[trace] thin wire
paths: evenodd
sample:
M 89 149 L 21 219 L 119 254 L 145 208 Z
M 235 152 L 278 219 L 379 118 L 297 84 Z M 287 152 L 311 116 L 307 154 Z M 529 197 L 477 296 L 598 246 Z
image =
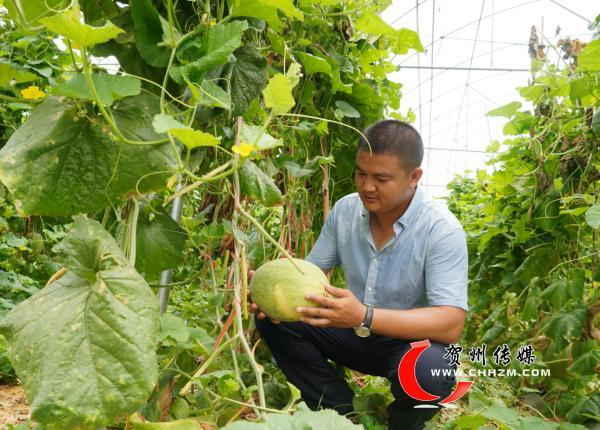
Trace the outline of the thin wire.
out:
M 494 13 L 494 16 L 522 7 L 535 3 L 542 1 L 543 0 L 530 0 L 530 1 L 514 6 L 504 9 Z M 471 25 L 478 23 L 478 19 L 474 21 L 470 22 L 459 27 L 451 31 L 444 36 L 445 37 L 455 33 Z M 401 64 L 413 58 L 414 56 L 420 53 L 413 53 L 402 61 Z M 436 41 L 432 39 L 432 42 L 424 47 L 425 49 L 433 45 Z M 493 15 L 488 15 L 484 17 L 481 20 L 489 18 Z M 393 60 L 400 54 L 396 54 L 392 57 L 392 61 Z
M 421 71 L 419 68 L 417 72 L 418 78 L 418 99 L 419 107 L 418 105 L 419 121 L 419 133 L 422 134 L 422 104 L 421 81 Z M 420 33 L 419 18 L 419 4 L 418 0 L 416 0 L 416 30 L 418 35 Z M 420 68 L 420 55 L 417 58 L 417 64 Z
M 499 68 L 477 67 L 466 67 L 444 66 L 420 66 L 404 65 L 401 69 L 418 69 L 416 70 L 424 69 L 435 70 L 458 71 L 495 71 L 518 72 L 528 72 L 532 69 L 527 69 L 505 68 L 497 67 Z
M 447 111 L 441 114 L 435 116 L 433 120 L 437 121 L 451 114 L 455 114 L 456 110 L 455 108 Z M 434 137 L 440 134 L 445 134 L 445 131 L 452 129 L 456 126 L 453 123 L 453 125 L 438 131 L 431 136 Z M 509 92 L 511 93 L 506 93 L 494 96 L 498 98 L 498 99 L 502 99 L 509 96 L 513 96 L 514 92 Z M 472 106 L 480 104 L 485 103 L 485 100 L 477 100 L 469 103 L 467 106 Z M 482 95 L 482 93 L 476 90 L 471 85 L 471 90 L 473 90 L 478 94 Z M 500 106 L 498 103 L 488 98 L 488 101 L 492 101 L 496 106 Z M 478 121 L 480 118 L 473 118 L 470 122 Z M 428 123 L 425 123 L 424 126 L 428 126 Z
M 528 43 L 516 42 L 508 41 L 504 41 L 486 40 L 480 39 L 479 42 L 486 43 L 498 44 L 509 45 L 513 45 L 528 46 Z M 447 36 L 441 36 L 440 39 L 450 40 L 465 41 L 471 42 L 474 40 L 471 38 L 466 38 Z
M 471 56 L 469 64 L 469 69 L 467 73 L 466 83 L 465 83 L 458 114 L 457 121 L 452 141 L 452 145 L 453 149 L 456 149 L 457 137 L 462 112 L 465 100 L 469 87 L 471 69 L 478 39 L 479 32 L 484 9 L 486 0 L 482 0 L 482 4 L 476 30 L 475 38 L 473 45 Z M 467 122 L 466 127 L 467 133 L 465 143 L 465 149 L 468 149 L 468 107 L 467 109 Z M 448 174 L 451 165 L 447 162 L 446 167 L 445 174 Z M 456 170 L 456 155 L 453 158 L 454 163 L 453 164 L 454 170 Z
M 434 72 L 432 67 L 430 74 L 430 91 L 429 114 L 428 143 L 428 146 L 431 146 L 431 129 L 432 119 L 433 103 L 432 105 L 433 97 L 433 86 Z M 432 41 L 435 40 L 435 16 L 436 0 L 433 0 L 432 9 L 432 24 L 431 37 Z M 430 64 L 433 68 L 434 60 L 434 53 L 433 42 L 432 42 L 431 47 L 431 51 Z M 430 152 L 428 149 L 427 156 L 427 171 L 429 171 L 430 163 Z M 429 175 L 426 175 L 425 188 L 427 188 L 429 181 Z
M 490 124 L 489 117 L 488 115 L 485 115 L 488 132 L 488 134 L 490 143 L 491 145 L 493 141 L 492 137 L 492 133 Z M 486 111 L 490 111 L 489 110 L 486 103 Z
M 388 24 L 391 26 L 401 19 L 402 18 L 407 15 L 414 10 L 417 9 L 418 12 L 418 7 L 422 5 L 428 1 L 429 0 L 425 0 L 419 3 L 418 0 L 416 0 L 417 2 L 416 6 L 410 9 L 406 12 L 395 19 Z
M 575 12 L 567 7 L 563 5 L 557 1 L 553 0 L 549 0 L 553 3 L 562 8 L 566 10 L 572 14 L 584 20 L 589 24 L 592 22 L 583 16 Z
M 437 96 L 432 100 L 435 101 L 442 97 L 447 95 L 457 90 L 462 89 L 464 85 L 460 85 Z M 502 72 L 497 74 L 488 76 L 472 82 L 470 83 L 472 84 L 483 81 L 484 80 L 493 78 L 510 73 L 511 72 Z M 429 102 L 425 103 L 428 104 Z
M 466 83 L 465 83 L 458 114 L 458 118 L 453 140 L 455 140 L 458 131 L 458 127 L 460 120 L 466 93 L 469 87 L 470 77 L 471 72 L 470 68 L 472 67 L 473 60 L 477 43 L 477 40 L 480 28 L 481 21 L 483 14 L 485 4 L 485 0 L 483 0 L 481 9 L 479 19 L 476 30 L 475 39 L 473 45 L 471 57 L 469 65 L 469 69 L 467 73 Z
M 492 8 L 491 29 L 491 40 L 490 45 L 491 43 L 490 63 L 490 68 L 494 67 L 493 66 L 494 43 L 494 21 L 495 23 L 494 16 L 495 4 L 495 0 L 492 0 Z
M 411 93 L 419 87 L 415 86 L 408 90 L 403 92 L 404 96 L 405 96 Z M 463 60 L 458 63 L 454 64 L 453 67 L 459 66 L 471 60 L 467 59 L 467 60 Z M 476 59 L 489 54 L 489 51 L 487 51 L 474 57 L 474 59 Z M 496 49 L 496 52 L 507 49 L 513 48 L 513 46 L 507 46 L 500 48 Z M 443 74 L 448 72 L 448 70 L 444 70 L 434 75 L 434 77 L 437 77 Z M 425 80 L 427 81 L 422 82 L 422 84 L 429 82 L 429 80 Z M 462 88 L 462 84 L 461 86 L 458 88 Z M 502 72 L 505 73 L 507 72 Z

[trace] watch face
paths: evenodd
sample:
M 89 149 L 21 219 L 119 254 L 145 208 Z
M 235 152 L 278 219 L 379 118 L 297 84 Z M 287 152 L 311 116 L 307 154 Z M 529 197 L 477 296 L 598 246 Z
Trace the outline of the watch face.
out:
M 370 330 L 369 328 L 360 326 L 361 327 L 358 327 L 354 328 L 355 334 L 360 337 L 368 337 L 370 334 Z

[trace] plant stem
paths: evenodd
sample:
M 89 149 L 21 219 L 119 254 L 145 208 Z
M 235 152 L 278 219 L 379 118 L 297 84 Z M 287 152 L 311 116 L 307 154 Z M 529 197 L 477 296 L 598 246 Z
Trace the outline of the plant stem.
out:
M 180 396 L 183 396 L 188 393 L 191 389 L 194 380 L 204 373 L 204 372 L 210 365 L 219 354 L 230 344 L 239 338 L 235 335 L 229 339 L 221 344 L 207 359 L 202 365 L 194 374 L 190 380 L 185 385 L 180 392 Z
M 83 72 L 91 92 L 98 107 L 102 115 L 118 138 L 125 143 L 133 145 L 153 145 L 167 142 L 169 139 L 165 139 L 150 141 L 134 141 L 126 138 L 117 126 L 111 113 L 105 107 L 100 97 L 92 77 L 91 66 L 89 60 L 87 51 L 85 47 L 81 47 L 81 52 Z
M 137 224 L 139 213 L 139 204 L 135 198 L 131 198 L 129 201 L 128 215 L 127 219 L 126 232 L 124 239 L 124 250 L 127 257 L 131 265 L 135 267 L 136 257 L 136 242 Z
M 243 405 L 248 407 L 258 409 L 267 412 L 282 414 L 287 414 L 289 412 L 260 406 L 253 405 L 243 402 L 226 397 L 222 396 L 207 388 L 205 388 L 206 391 L 215 396 L 227 402 L 234 403 L 234 404 Z
M 241 273 L 239 258 L 234 261 L 234 298 L 233 302 L 235 309 L 235 315 L 237 332 L 255 375 L 260 407 L 265 408 L 266 404 L 262 374 L 264 370 L 262 366 L 256 362 L 253 352 L 244 334 L 243 329 L 242 312 L 240 304 L 241 303 L 242 285 L 243 281 L 241 279 L 247 276 L 247 273 Z M 239 192 L 240 189 L 238 172 L 234 170 L 233 177 L 233 186 L 234 202 L 235 208 L 241 208 Z M 234 211 L 232 218 L 232 228 L 234 239 L 236 244 L 235 251 L 237 256 L 239 248 L 243 248 L 243 244 L 237 232 L 237 212 Z M 237 129 L 235 145 L 239 147 L 242 121 L 242 117 L 237 117 Z M 237 153 L 234 157 L 234 162 L 238 162 L 239 156 Z
M 241 167 L 241 163 L 239 163 L 228 170 L 219 175 L 214 175 L 214 172 L 218 170 L 222 170 L 223 167 L 228 165 L 231 162 L 229 162 L 201 177 L 196 176 L 187 171 L 183 172 L 194 177 L 199 179 L 191 184 L 185 187 L 176 193 L 167 198 L 165 202 L 168 203 L 179 196 L 183 195 L 193 190 L 198 187 L 204 183 L 218 180 L 223 178 L 229 175 L 234 172 Z
M 292 257 L 283 246 L 282 246 L 274 239 L 270 235 L 258 221 L 251 215 L 247 212 L 240 206 L 237 208 L 242 215 L 246 217 L 265 238 L 270 242 L 275 245 L 278 250 L 286 257 L 288 258 L 295 268 L 304 274 L 304 272 L 295 262 Z

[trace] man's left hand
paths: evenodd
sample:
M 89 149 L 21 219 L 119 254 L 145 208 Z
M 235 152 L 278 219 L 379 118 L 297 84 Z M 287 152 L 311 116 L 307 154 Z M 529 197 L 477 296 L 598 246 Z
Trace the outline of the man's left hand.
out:
M 302 316 L 301 321 L 316 327 L 328 327 L 349 328 L 359 326 L 364 319 L 366 311 L 366 306 L 360 302 L 354 294 L 350 290 L 338 288 L 330 285 L 325 285 L 325 291 L 335 297 L 329 297 L 311 294 L 306 296 L 307 299 L 321 305 L 321 307 L 300 307 L 296 309 Z

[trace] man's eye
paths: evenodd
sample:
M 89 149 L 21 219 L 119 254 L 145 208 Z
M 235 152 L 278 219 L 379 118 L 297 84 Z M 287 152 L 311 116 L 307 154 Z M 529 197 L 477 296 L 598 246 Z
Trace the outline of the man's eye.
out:
M 362 172 L 358 172 L 357 170 L 356 175 L 359 176 L 364 176 L 364 173 Z

